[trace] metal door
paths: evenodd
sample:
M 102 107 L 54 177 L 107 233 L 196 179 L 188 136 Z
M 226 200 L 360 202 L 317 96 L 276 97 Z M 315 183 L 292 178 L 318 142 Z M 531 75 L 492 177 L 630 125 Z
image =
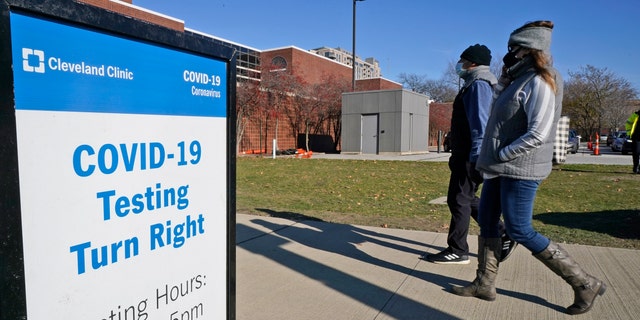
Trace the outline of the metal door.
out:
M 362 115 L 362 125 L 361 148 L 363 154 L 378 154 L 378 114 L 370 114 L 368 115 Z

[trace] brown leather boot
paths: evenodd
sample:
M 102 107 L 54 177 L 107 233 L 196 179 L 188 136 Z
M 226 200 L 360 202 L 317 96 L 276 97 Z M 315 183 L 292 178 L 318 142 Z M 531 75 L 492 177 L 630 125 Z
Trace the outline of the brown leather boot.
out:
M 451 288 L 452 293 L 462 296 L 476 297 L 483 300 L 492 301 L 496 300 L 496 294 L 495 281 L 498 271 L 499 259 L 501 255 L 502 243 L 500 238 L 485 238 L 478 236 L 478 267 L 476 271 L 476 278 L 468 285 L 464 287 L 460 287 L 456 286 Z
M 571 285 L 574 291 L 574 302 L 571 306 L 567 307 L 567 313 L 572 315 L 585 313 L 589 311 L 598 295 L 603 295 L 606 290 L 606 284 L 602 281 L 586 273 L 569 255 L 565 250 L 552 241 L 551 241 L 547 248 L 534 256 L 542 262 L 555 273 L 564 279 L 567 283 Z

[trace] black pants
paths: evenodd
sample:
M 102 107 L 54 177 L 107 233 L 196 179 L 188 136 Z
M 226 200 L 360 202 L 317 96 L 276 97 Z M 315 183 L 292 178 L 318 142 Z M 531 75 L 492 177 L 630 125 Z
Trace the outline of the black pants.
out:
M 468 156 L 457 154 L 452 154 L 449 160 L 449 167 L 451 171 L 447 197 L 447 202 L 452 216 L 451 217 L 447 242 L 449 249 L 454 253 L 461 255 L 468 255 L 469 251 L 467 239 L 469 229 L 470 219 L 473 218 L 477 223 L 478 219 L 478 210 L 479 198 L 477 195 L 478 188 L 482 182 L 482 176 L 473 166 L 468 160 Z M 504 232 L 504 225 L 501 221 L 500 228 L 501 235 Z
M 640 141 L 632 141 L 632 151 L 633 171 L 634 173 L 638 173 L 640 170 L 639 157 L 640 159 Z

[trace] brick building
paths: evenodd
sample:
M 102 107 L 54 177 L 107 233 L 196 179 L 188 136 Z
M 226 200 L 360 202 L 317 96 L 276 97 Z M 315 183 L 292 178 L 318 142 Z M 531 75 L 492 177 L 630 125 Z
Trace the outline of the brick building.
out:
M 106 0 L 76 0 L 76 2 L 84 3 L 98 7 L 121 14 L 125 16 L 144 21 L 178 31 L 183 32 L 185 31 L 184 25 L 184 21 L 171 17 L 170 17 L 132 5 L 132 0 L 122 0 L 118 1 Z
M 291 46 L 261 51 L 260 58 L 263 65 L 278 65 L 293 75 L 301 78 L 309 85 L 321 84 L 328 75 L 351 82 L 352 72 L 351 67 L 340 63 L 333 60 L 296 47 Z M 268 118 L 252 119 L 246 129 L 239 144 L 238 150 L 241 154 L 248 152 L 253 153 L 257 152 L 269 154 L 273 152 L 273 139 L 277 138 L 277 150 L 304 148 L 299 142 L 297 137 L 292 134 L 291 126 L 285 121 L 277 120 L 273 117 Z M 401 89 L 403 85 L 383 78 L 375 78 L 371 79 L 356 80 L 356 91 L 363 91 L 393 89 Z M 329 137 L 316 137 L 325 140 L 329 138 L 334 142 L 341 137 L 333 135 Z M 277 133 L 276 130 L 276 121 L 277 121 Z
M 78 2 L 99 7 L 119 13 L 125 16 L 159 25 L 181 32 L 196 34 L 212 39 L 216 42 L 236 49 L 238 53 L 236 70 L 239 84 L 243 81 L 251 81 L 260 82 L 262 69 L 264 64 L 284 64 L 286 70 L 301 78 L 310 85 L 319 84 L 328 75 L 351 82 L 352 72 L 352 67 L 338 62 L 319 54 L 291 46 L 267 50 L 259 50 L 184 27 L 184 21 L 145 9 L 134 5 L 132 0 L 115 1 L 111 0 L 77 0 Z M 276 121 L 275 117 L 259 119 L 250 119 L 238 146 L 238 152 L 255 151 L 266 153 L 272 153 L 272 140 L 277 136 L 278 150 L 291 149 L 301 147 L 297 140 L 291 133 L 291 128 L 286 121 L 278 121 L 276 134 Z M 356 80 L 356 91 L 364 91 L 394 89 L 402 89 L 401 84 L 382 78 L 374 78 Z M 340 138 L 333 135 L 330 137 L 334 142 Z

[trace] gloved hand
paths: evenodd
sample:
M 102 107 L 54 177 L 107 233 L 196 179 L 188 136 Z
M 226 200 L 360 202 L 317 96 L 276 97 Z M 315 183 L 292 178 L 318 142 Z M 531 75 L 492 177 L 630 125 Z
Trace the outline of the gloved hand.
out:
M 469 170 L 470 176 L 470 177 L 474 183 L 479 184 L 480 184 L 483 182 L 483 178 L 481 173 L 477 170 L 476 169 L 476 163 L 471 161 Z

